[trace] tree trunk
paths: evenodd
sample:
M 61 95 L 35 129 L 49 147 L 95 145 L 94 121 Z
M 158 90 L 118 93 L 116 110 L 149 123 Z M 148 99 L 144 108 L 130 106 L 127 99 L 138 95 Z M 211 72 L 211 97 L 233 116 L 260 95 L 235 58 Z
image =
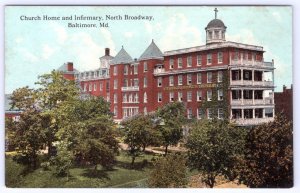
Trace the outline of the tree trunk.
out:
M 49 142 L 49 140 L 47 146 L 48 144 L 48 158 L 52 157 L 51 156 L 52 150 L 52 142 Z
M 134 164 L 135 158 L 135 156 L 132 156 L 131 168 L 132 166 L 132 169 Z
M 165 155 L 163 156 L 166 156 L 168 152 L 168 145 L 166 145 L 165 148 Z
M 143 150 L 141 151 L 145 152 L 146 144 L 143 144 Z

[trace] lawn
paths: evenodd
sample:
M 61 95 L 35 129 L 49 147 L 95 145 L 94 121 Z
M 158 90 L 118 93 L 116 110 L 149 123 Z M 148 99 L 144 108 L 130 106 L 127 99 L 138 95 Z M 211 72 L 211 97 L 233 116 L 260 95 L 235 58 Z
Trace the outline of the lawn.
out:
M 151 159 L 158 156 L 150 154 L 142 155 L 136 159 L 135 164 L 133 170 L 131 167 L 131 158 L 127 156 L 125 152 L 121 152 L 119 156 L 117 156 L 117 163 L 115 167 L 111 170 L 104 170 L 100 166 L 96 174 L 91 175 L 93 167 L 76 167 L 71 169 L 69 179 L 66 177 L 56 177 L 54 174 L 54 168 L 50 168 L 47 172 L 40 168 L 23 176 L 21 174 L 24 167 L 16 163 L 8 156 L 6 159 L 6 185 L 9 187 L 39 188 L 50 187 L 66 188 L 109 187 L 115 187 L 119 188 L 126 187 L 146 187 L 146 182 L 149 172 L 151 169 Z

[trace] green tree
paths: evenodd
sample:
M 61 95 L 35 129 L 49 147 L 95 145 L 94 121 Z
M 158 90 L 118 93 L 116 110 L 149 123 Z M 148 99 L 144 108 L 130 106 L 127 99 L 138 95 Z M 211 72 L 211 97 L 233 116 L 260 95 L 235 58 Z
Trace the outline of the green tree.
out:
M 78 93 L 78 89 L 74 83 L 76 82 L 65 79 L 61 73 L 54 70 L 50 73 L 39 76 L 39 80 L 35 84 L 39 85 L 39 88 L 36 93 L 37 103 L 39 107 L 43 110 L 42 115 L 44 122 L 44 126 L 46 130 L 46 143 L 48 147 L 48 156 L 50 157 L 53 149 L 52 143 L 58 139 L 55 136 L 55 135 L 59 128 L 58 121 L 60 115 L 58 112 L 58 108 L 67 101 L 74 100 L 79 97 Z
M 177 154 L 170 154 L 168 155 L 160 158 L 154 162 L 154 167 L 150 174 L 148 181 L 149 186 L 155 188 L 153 187 L 160 188 L 181 188 L 186 186 L 188 181 L 187 180 L 187 174 L 186 159 L 183 155 Z
M 35 90 L 31 89 L 27 86 L 25 87 L 19 88 L 13 91 L 13 92 L 10 98 L 11 100 L 11 107 L 12 109 L 16 108 L 20 110 L 24 110 L 32 108 L 34 108 L 35 100 Z
M 246 141 L 245 166 L 242 172 L 240 180 L 249 187 L 270 188 L 285 188 L 293 186 L 293 135 L 292 124 L 283 115 L 279 115 L 273 122 L 268 123 L 252 128 L 247 136 Z
M 110 168 L 115 162 L 115 157 L 118 152 L 118 142 L 115 137 L 114 124 L 112 117 L 112 113 L 110 112 L 109 105 L 102 97 L 92 97 L 86 100 L 82 100 L 78 99 L 64 103 L 59 109 L 60 118 L 58 119 L 58 123 L 61 127 L 57 134 L 58 140 L 66 140 L 69 144 L 69 148 L 73 151 L 75 155 L 79 155 L 86 161 L 94 165 L 96 172 L 98 163 L 104 167 Z
M 157 111 L 157 116 L 159 119 L 157 126 L 160 132 L 162 142 L 161 142 L 165 147 L 165 155 L 167 155 L 169 145 L 176 145 L 183 136 L 183 131 L 182 127 L 186 120 L 185 117 L 185 112 L 184 108 L 183 103 L 177 102 L 172 102 L 174 103 L 169 103 L 164 106 Z
M 191 130 L 186 146 L 188 149 L 188 156 L 189 164 L 190 168 L 199 170 L 198 171 L 202 174 L 204 183 L 213 188 L 216 182 L 216 176 L 222 175 L 231 180 L 237 175 L 234 171 L 238 159 L 243 156 L 244 144 L 244 140 L 246 132 L 244 128 L 239 128 L 229 123 L 225 120 L 211 119 L 213 120 L 201 120 L 196 123 Z

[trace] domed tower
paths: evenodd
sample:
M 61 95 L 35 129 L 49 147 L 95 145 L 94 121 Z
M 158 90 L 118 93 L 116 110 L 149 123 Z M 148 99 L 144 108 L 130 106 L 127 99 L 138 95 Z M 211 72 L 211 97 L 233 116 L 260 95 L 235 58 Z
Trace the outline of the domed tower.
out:
M 214 19 L 210 21 L 205 29 L 206 31 L 206 44 L 218 43 L 225 42 L 225 36 L 226 28 L 227 28 L 224 24 L 222 20 L 218 19 L 217 18 L 217 13 L 218 11 L 216 7 L 215 10 L 215 19 Z

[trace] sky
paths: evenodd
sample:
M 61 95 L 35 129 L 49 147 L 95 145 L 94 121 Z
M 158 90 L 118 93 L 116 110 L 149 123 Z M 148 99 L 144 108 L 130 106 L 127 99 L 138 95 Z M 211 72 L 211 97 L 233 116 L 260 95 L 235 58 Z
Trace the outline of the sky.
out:
M 82 71 L 95 69 L 99 67 L 99 57 L 104 56 L 104 47 L 109 47 L 113 56 L 124 46 L 125 50 L 134 58 L 139 58 L 153 39 L 162 51 L 205 45 L 205 28 L 210 20 L 214 19 L 214 7 L 210 6 L 113 6 L 14 6 L 5 6 L 5 93 L 11 93 L 16 89 L 24 86 L 35 87 L 34 83 L 38 80 L 38 76 L 49 72 L 60 67 L 64 62 L 73 62 L 76 69 Z M 265 49 L 264 57 L 265 61 L 275 60 L 275 91 L 282 91 L 282 85 L 292 85 L 292 8 L 288 6 L 218 6 L 218 17 L 227 25 L 226 40 L 261 46 Z M 154 20 L 150 21 L 140 20 L 119 20 L 109 21 L 109 28 L 69 28 L 67 24 L 81 21 L 46 20 L 20 20 L 20 16 L 32 17 L 45 15 L 50 16 L 75 16 L 101 16 L 110 15 L 153 16 Z M 96 21 L 83 21 L 80 23 L 100 23 Z

